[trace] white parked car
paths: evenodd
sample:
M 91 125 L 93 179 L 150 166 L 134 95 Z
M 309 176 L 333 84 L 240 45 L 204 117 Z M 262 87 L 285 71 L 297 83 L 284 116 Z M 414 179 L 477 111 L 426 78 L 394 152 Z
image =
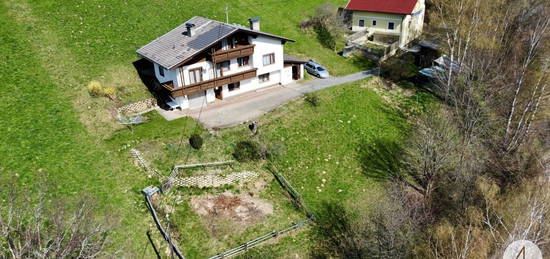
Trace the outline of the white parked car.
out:
M 317 77 L 322 78 L 327 78 L 330 76 L 327 70 L 319 64 L 312 61 L 308 61 L 304 66 L 305 70 L 310 74 Z

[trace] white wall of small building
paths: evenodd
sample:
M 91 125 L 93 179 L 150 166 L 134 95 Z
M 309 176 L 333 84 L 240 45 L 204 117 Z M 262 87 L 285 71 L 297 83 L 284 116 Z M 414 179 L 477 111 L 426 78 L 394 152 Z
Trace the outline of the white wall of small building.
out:
M 286 85 L 292 82 L 293 80 L 293 76 L 292 71 L 293 67 L 291 66 L 286 66 L 288 67 L 284 67 L 283 72 L 282 70 L 281 83 L 282 85 Z

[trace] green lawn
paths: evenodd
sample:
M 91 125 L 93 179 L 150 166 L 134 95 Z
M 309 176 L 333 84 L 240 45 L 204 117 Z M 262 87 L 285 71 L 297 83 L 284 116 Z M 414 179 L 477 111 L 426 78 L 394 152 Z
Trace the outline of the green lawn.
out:
M 286 105 L 259 119 L 261 124 L 258 136 L 251 137 L 248 128 L 243 125 L 219 131 L 213 134 L 196 127 L 188 119 L 166 122 L 155 113 L 147 114 L 152 122 L 134 127 L 133 132 L 126 130 L 117 133 L 106 142 L 114 148 L 122 146 L 135 147 L 142 151 L 146 159 L 163 172 L 168 172 L 172 163 L 215 161 L 232 159 L 231 155 L 237 142 L 249 139 L 258 139 L 266 143 L 283 144 L 284 155 L 273 162 L 301 194 L 307 207 L 319 216 L 323 216 L 323 204 L 334 202 L 346 205 L 361 202 L 368 203 L 383 193 L 376 179 L 366 177 L 370 172 L 365 172 L 364 159 L 359 148 L 377 143 L 402 143 L 408 125 L 402 111 L 390 107 L 373 89 L 379 81 L 370 79 L 319 91 L 320 106 L 315 107 L 301 99 Z M 223 242 L 210 240 L 203 225 L 188 206 L 178 206 L 179 210 L 172 216 L 182 238 L 182 246 L 193 256 L 203 257 L 233 246 L 274 229 L 283 227 L 291 221 L 281 220 L 280 215 L 274 216 L 260 226 L 249 228 L 241 235 L 233 236 Z M 315 249 L 315 243 L 309 241 L 315 238 L 310 228 L 296 234 L 301 238 L 291 235 L 281 240 L 285 249 L 270 245 L 274 252 L 279 251 L 278 257 L 284 257 L 284 252 L 290 251 L 301 256 L 307 256 L 311 249 Z M 189 149 L 189 145 L 186 140 L 181 147 L 180 156 L 175 158 L 180 136 L 170 136 L 159 134 L 159 128 L 174 132 L 178 129 L 187 129 L 185 140 L 195 128 L 204 137 L 204 147 L 200 150 Z M 265 193 L 266 199 L 276 203 L 280 209 L 279 213 L 291 215 L 296 221 L 296 212 L 290 207 L 288 201 L 280 202 L 281 189 L 270 176 L 263 178 L 271 182 Z M 405 109 L 414 110 L 430 102 L 430 98 L 419 98 L 422 94 L 416 94 L 408 97 L 404 96 L 392 97 L 400 104 L 405 104 Z M 188 201 L 194 195 L 204 193 L 204 191 L 178 189 L 176 193 Z M 262 171 L 262 163 L 252 163 L 241 167 Z M 188 161 L 186 154 L 190 150 Z
M 146 184 L 143 178 L 137 177 L 128 160 L 120 160 L 91 137 L 79 121 L 78 115 L 43 66 L 35 57 L 35 53 L 25 39 L 27 32 L 16 25 L 14 21 L 3 15 L 0 18 L 0 78 L 0 84 L 5 93 L 0 96 L 0 156 L 0 181 L 13 177 L 17 178 L 18 187 L 32 195 L 37 188 L 38 179 L 45 175 L 51 188 L 47 190 L 49 199 L 63 199 L 67 202 L 74 202 L 82 194 L 90 195 L 97 204 L 99 215 L 110 215 L 111 223 L 118 223 L 114 233 L 120 233 L 112 236 L 112 247 L 119 247 L 131 257 L 143 244 L 144 233 L 149 219 L 144 212 L 138 189 Z M 0 14 L 6 14 L 5 5 L 0 5 Z M 135 237 L 132 241 L 127 242 L 128 235 Z M 0 185 L 0 189 L 5 190 L 5 186 Z M 7 193 L 0 192 L 2 196 Z
M 323 1 L 296 0 L 262 1 L 180 1 L 170 0 L 148 1 L 5 0 L 0 3 L 0 84 L 5 93 L 0 98 L 0 158 L 0 177 L 18 176 L 21 188 L 32 191 L 37 188 L 35 180 L 39 172 L 45 172 L 54 188 L 50 193 L 52 199 L 78 198 L 82 192 L 90 194 L 99 204 L 98 214 L 112 214 L 119 225 L 113 232 L 111 248 L 130 258 L 141 256 L 146 239 L 145 231 L 151 228 L 151 220 L 145 209 L 140 192 L 147 185 L 158 184 L 155 179 L 148 179 L 142 171 L 135 167 L 128 150 L 136 146 L 163 172 L 168 172 L 173 161 L 184 162 L 183 152 L 177 157 L 173 151 L 184 128 L 186 138 L 196 126 L 192 120 L 186 119 L 167 122 L 155 114 L 150 114 L 151 122 L 136 127 L 131 131 L 115 123 L 107 109 L 116 106 L 106 98 L 91 98 L 85 88 L 89 81 L 98 80 L 105 86 L 116 86 L 124 103 L 137 100 L 148 96 L 132 65 L 136 49 L 195 15 L 223 20 L 225 4 L 229 7 L 230 22 L 245 24 L 247 18 L 259 15 L 262 19 L 262 30 L 298 40 L 285 46 L 287 53 L 315 59 L 326 66 L 334 76 L 366 69 L 371 64 L 361 59 L 346 59 L 321 46 L 313 32 L 300 32 L 298 23 Z M 383 138 L 400 141 L 406 125 L 405 119 L 396 111 L 388 107 L 376 93 L 360 86 L 365 82 L 325 90 L 320 92 L 322 106 L 312 107 L 297 101 L 263 117 L 260 136 L 265 141 L 285 143 L 286 155 L 276 163 L 281 171 L 303 195 L 307 206 L 319 212 L 321 201 L 352 202 L 360 196 L 379 192 L 377 184 L 364 176 L 357 152 L 359 145 Z M 249 137 L 247 129 L 241 126 L 211 134 L 197 128 L 205 137 L 205 149 L 191 152 L 190 161 L 204 161 L 229 157 L 236 142 Z M 313 244 L 311 232 L 307 229 L 279 240 L 283 247 L 270 243 L 267 247 L 282 256 L 287 249 L 298 255 L 305 255 Z M 196 256 L 209 254 L 216 249 L 204 250 L 208 237 L 189 230 L 202 230 L 195 219 L 179 225 L 185 233 L 182 249 Z M 228 241 L 221 246 L 231 246 L 273 227 L 279 227 L 290 222 L 268 219 L 269 225 L 248 229 L 246 235 Z M 271 181 L 264 194 L 266 199 L 277 200 L 282 194 L 275 183 Z M 176 214 L 193 219 L 193 213 L 183 206 Z M 285 200 L 278 205 L 283 213 L 293 211 Z M 346 1 L 329 1 L 342 6 Z M 149 248 L 146 255 L 153 256 Z M 191 195 L 182 190 L 182 195 Z

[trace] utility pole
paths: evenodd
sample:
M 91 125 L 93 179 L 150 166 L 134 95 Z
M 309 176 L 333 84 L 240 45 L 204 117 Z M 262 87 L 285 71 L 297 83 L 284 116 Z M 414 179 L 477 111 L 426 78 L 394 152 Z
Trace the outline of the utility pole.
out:
M 226 22 L 227 23 L 229 23 L 228 9 L 228 5 L 226 4 L 225 8 Z

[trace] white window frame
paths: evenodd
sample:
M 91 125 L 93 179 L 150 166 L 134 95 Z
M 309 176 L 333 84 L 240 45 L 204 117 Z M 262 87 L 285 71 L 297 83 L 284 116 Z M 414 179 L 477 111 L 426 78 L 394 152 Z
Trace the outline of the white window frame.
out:
M 269 53 L 271 54 L 267 54 L 263 55 L 263 65 L 266 66 L 270 65 L 275 64 L 275 53 Z M 265 62 L 267 61 L 267 63 Z M 267 57 L 267 60 L 266 59 Z

